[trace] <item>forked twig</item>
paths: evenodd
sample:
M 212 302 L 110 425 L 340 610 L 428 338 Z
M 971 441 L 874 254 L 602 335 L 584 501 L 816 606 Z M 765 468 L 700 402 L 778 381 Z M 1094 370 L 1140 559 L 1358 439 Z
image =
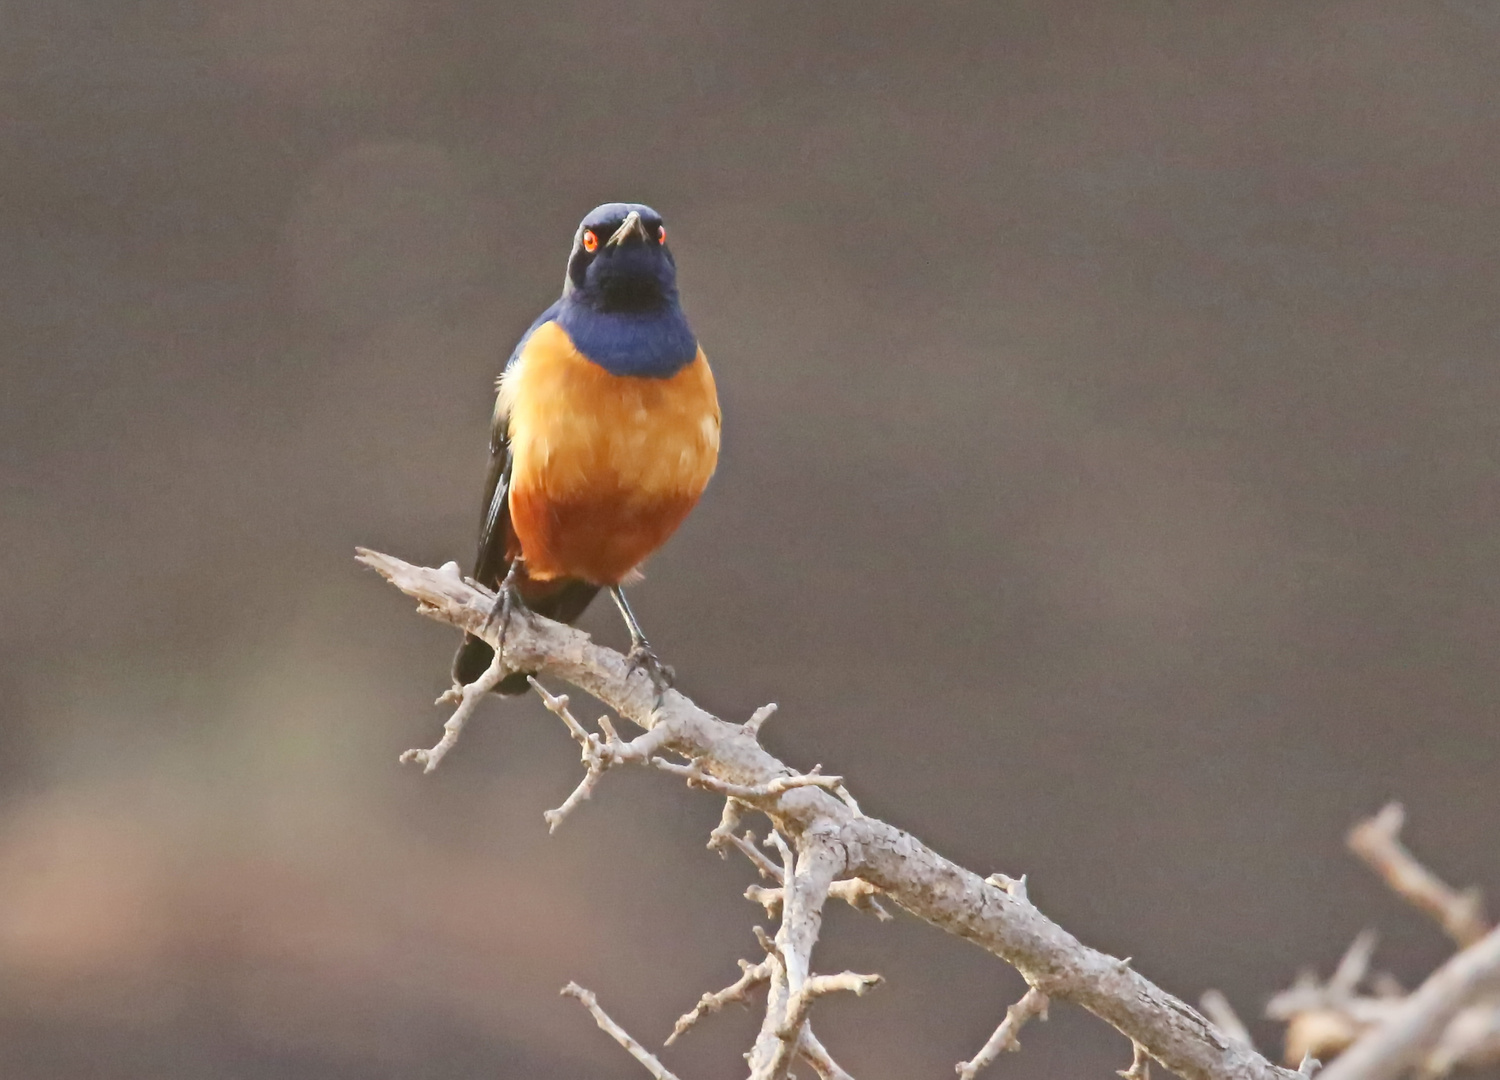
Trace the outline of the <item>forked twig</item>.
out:
M 1046 1019 L 1049 1002 L 1047 996 L 1032 986 L 1018 1001 L 1008 1007 L 1004 1018 L 974 1058 L 956 1065 L 956 1071 L 961 1080 L 972 1080 L 983 1069 L 993 1063 L 1001 1052 L 1012 1052 L 1021 1049 L 1017 1034 L 1031 1018 Z

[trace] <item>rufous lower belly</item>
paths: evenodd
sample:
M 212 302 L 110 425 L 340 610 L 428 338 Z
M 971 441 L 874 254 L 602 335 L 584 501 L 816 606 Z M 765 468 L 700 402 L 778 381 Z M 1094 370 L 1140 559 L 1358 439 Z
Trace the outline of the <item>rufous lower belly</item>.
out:
M 698 494 L 644 495 L 639 493 L 607 492 L 573 495 L 564 499 L 517 486 L 510 493 L 511 524 L 519 545 L 527 578 L 539 581 L 570 577 L 605 586 L 623 583 L 642 562 L 665 543 L 695 505 Z

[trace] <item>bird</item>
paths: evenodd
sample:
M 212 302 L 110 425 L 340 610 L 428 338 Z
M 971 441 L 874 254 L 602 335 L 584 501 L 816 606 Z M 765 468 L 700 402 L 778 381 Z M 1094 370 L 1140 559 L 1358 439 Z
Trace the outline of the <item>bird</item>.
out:
M 480 533 L 472 578 L 497 593 L 492 618 L 501 619 L 501 633 L 515 605 L 566 624 L 578 619 L 601 589 L 608 589 L 631 635 L 631 667 L 644 669 L 662 696 L 674 674 L 654 653 L 622 590 L 639 577 L 639 565 L 666 542 L 698 502 L 718 464 L 721 413 L 714 376 L 680 303 L 675 262 L 661 215 L 642 203 L 605 203 L 586 214 L 574 234 L 560 298 L 530 324 L 498 379 Z M 469 685 L 486 672 L 494 656 L 489 643 L 467 634 L 451 668 L 456 685 Z M 530 672 L 510 672 L 494 688 L 502 696 L 525 693 Z

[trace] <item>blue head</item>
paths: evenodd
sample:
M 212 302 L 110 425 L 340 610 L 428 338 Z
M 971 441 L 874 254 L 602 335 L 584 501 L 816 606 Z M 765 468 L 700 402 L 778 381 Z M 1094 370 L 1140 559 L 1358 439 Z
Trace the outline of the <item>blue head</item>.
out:
M 669 377 L 695 358 L 698 346 L 679 304 L 675 264 L 660 215 L 642 204 L 612 203 L 597 207 L 582 220 L 574 240 L 557 319 L 583 355 L 615 374 L 645 377 Z

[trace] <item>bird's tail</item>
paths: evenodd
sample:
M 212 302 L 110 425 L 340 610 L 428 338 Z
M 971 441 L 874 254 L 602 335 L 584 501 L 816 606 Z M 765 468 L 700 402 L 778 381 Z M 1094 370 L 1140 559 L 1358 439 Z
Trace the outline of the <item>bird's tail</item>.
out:
M 567 580 L 555 584 L 546 582 L 547 590 L 539 595 L 527 595 L 534 590 L 523 585 L 522 600 L 533 613 L 570 625 L 578 619 L 601 587 L 583 581 Z M 482 676 L 492 661 L 494 653 L 489 643 L 472 635 L 466 635 L 463 643 L 453 659 L 452 675 L 456 683 L 466 686 Z M 533 672 L 514 672 L 506 674 L 493 692 L 506 696 L 525 694 L 529 688 L 527 680 Z

